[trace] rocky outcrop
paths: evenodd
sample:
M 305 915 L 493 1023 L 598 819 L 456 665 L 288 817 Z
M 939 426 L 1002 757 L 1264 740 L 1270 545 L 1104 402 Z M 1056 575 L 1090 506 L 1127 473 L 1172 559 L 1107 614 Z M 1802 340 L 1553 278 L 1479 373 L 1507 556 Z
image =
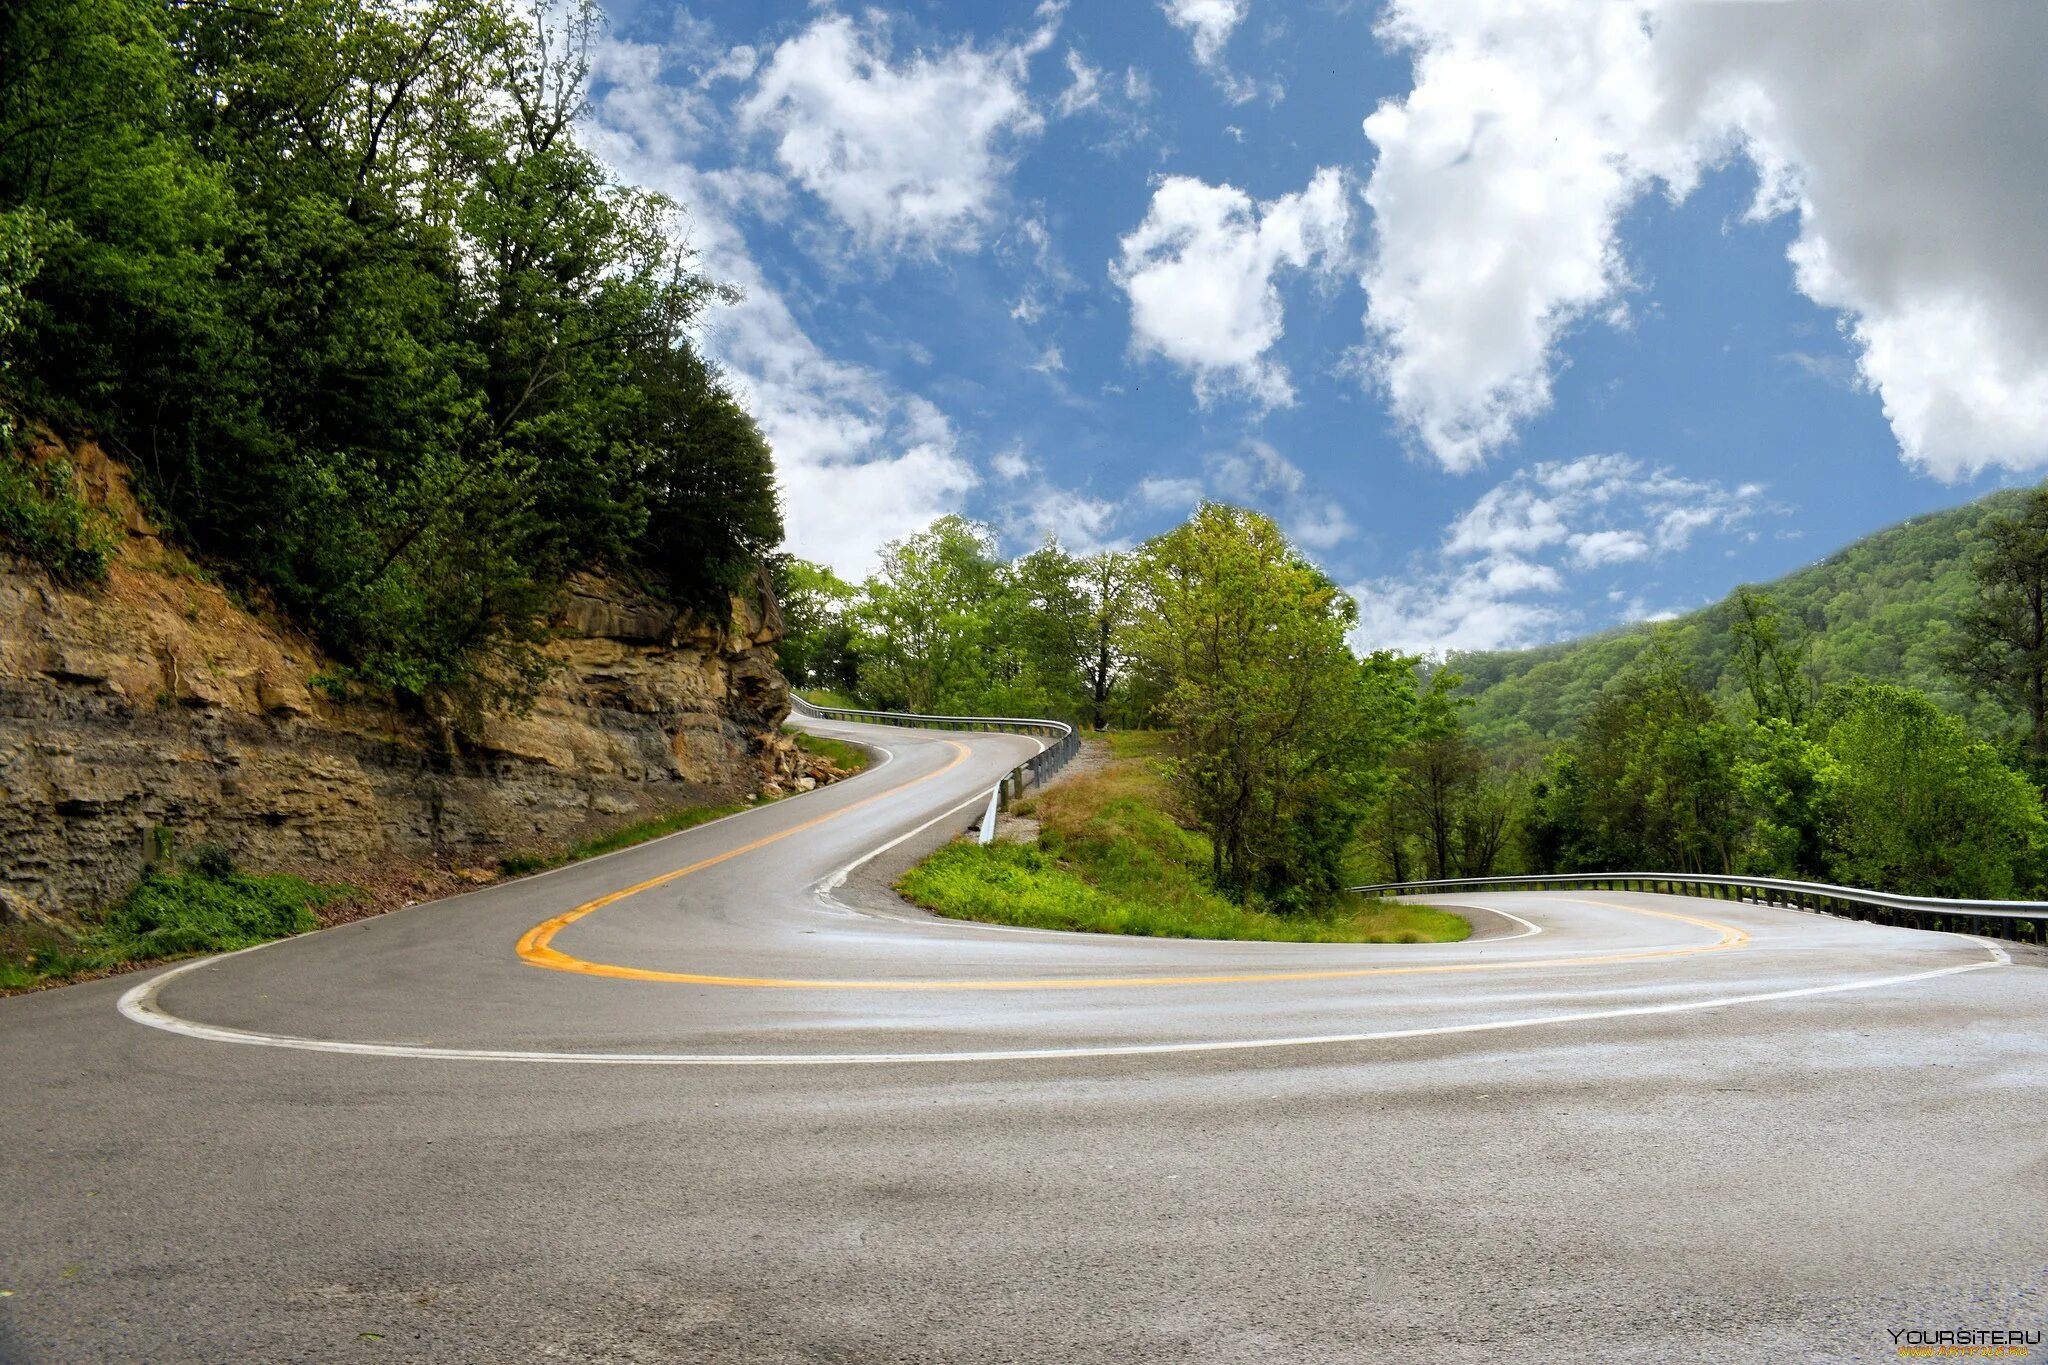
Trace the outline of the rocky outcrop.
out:
M 331 701 L 315 683 L 325 663 L 310 641 L 247 610 L 157 533 L 132 497 L 124 469 L 87 443 L 64 452 L 90 496 L 114 515 L 127 532 L 104 585 L 80 590 L 60 586 L 32 565 L 0 555 L 0 915 L 72 912 L 117 896 L 165 849 L 218 842 L 249 867 L 305 870 L 336 878 L 397 859 L 477 864 L 508 850 L 548 848 L 662 809 L 795 786 L 809 775 L 800 754 L 780 732 L 789 697 L 773 658 L 781 617 L 766 583 L 732 599 L 728 620 L 708 621 L 596 577 L 571 583 L 548 651 L 559 665 L 523 714 L 494 716 L 460 742 L 389 705 Z

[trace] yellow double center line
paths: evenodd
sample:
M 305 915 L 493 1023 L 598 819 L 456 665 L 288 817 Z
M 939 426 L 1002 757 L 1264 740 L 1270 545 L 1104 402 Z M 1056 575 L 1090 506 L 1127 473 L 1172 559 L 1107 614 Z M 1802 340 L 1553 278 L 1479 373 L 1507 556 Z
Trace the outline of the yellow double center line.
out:
M 551 946 L 558 932 L 591 914 L 636 895 L 763 848 L 846 815 L 943 775 L 963 763 L 971 751 L 955 741 L 940 741 L 957 751 L 953 759 L 937 770 L 792 827 L 587 902 L 533 927 L 517 942 L 518 955 L 533 966 L 614 979 L 728 987 L 886 991 L 1002 991 L 1150 987 L 1331 980 L 1378 976 L 1467 973 L 1603 964 L 1684 956 L 1742 948 L 1751 937 L 1739 928 L 1680 913 L 1581 899 L 1582 903 L 1685 923 L 1719 934 L 1716 941 L 1700 945 L 1573 957 L 1477 963 L 1167 976 L 1083 977 L 917 981 L 814 979 L 734 976 L 657 970 L 578 958 Z

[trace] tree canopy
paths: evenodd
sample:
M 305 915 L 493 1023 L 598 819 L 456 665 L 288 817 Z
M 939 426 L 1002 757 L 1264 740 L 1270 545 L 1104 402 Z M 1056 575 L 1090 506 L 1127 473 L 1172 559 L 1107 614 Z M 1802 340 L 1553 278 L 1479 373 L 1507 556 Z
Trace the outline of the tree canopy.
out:
M 45 0 L 0 11 L 0 329 L 7 331 L 9 401 L 43 420 L 89 428 L 133 464 L 158 511 L 197 549 L 307 623 L 360 681 L 420 699 L 474 706 L 517 696 L 533 676 L 547 607 L 571 570 L 601 564 L 685 603 L 718 607 L 782 536 L 769 449 L 752 420 L 692 342 L 692 323 L 724 291 L 698 273 L 680 238 L 677 205 L 619 181 L 576 136 L 598 11 L 591 3 L 524 8 L 508 0 L 289 0 L 263 6 L 173 5 L 147 0 Z

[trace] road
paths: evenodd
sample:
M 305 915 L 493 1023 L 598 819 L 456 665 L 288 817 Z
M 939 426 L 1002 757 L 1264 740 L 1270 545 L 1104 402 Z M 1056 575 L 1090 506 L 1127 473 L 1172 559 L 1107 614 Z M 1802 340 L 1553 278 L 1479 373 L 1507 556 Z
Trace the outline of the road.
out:
M 888 878 L 969 821 L 975 797 L 1036 740 L 806 723 L 883 747 L 888 758 L 855 779 L 613 856 L 221 959 L 0 1002 L 0 1360 L 563 1360 L 790 1362 L 1748 1361 L 1896 1359 L 1891 1329 L 2048 1326 L 2048 972 L 2025 950 L 1756 906 L 1612 892 L 1461 896 L 1481 934 L 1452 945 L 1254 945 L 1070 936 L 933 920 L 893 901 Z

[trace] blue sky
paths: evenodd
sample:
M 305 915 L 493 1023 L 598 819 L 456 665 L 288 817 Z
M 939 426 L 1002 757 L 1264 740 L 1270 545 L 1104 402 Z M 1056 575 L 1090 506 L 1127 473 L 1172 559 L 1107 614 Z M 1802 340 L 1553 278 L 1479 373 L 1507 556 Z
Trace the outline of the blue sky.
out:
M 2048 454 L 2048 230 L 2039 153 L 2048 121 L 2028 55 L 2045 49 L 2039 10 L 1908 5 L 1770 7 L 1393 0 L 1386 4 L 1211 0 L 1116 4 L 657 4 L 612 0 L 589 121 L 596 143 L 626 176 L 674 195 L 707 271 L 747 294 L 706 321 L 706 342 L 745 392 L 777 449 L 793 550 L 859 577 L 882 542 L 953 510 L 987 521 L 1014 552 L 1053 532 L 1072 549 L 1125 544 L 1168 526 L 1206 495 L 1266 509 L 1361 600 L 1360 644 L 1419 648 L 1520 646 L 1689 608 L 1784 572 L 1879 526 L 2037 475 Z

